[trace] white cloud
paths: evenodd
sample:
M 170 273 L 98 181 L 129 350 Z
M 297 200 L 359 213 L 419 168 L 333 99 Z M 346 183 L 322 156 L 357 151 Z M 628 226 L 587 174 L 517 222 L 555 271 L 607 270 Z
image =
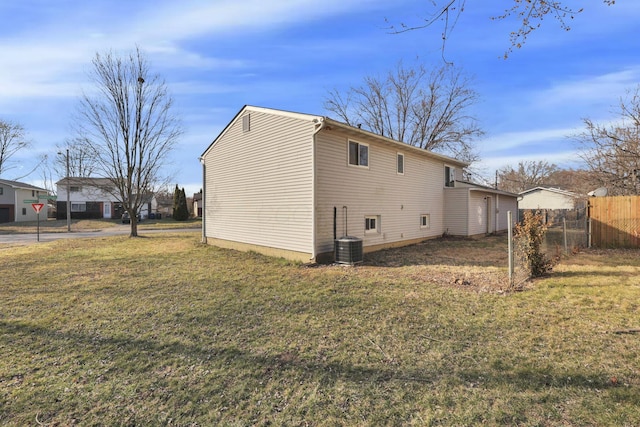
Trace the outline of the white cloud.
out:
M 551 141 L 556 141 L 560 139 L 564 139 L 571 135 L 575 134 L 578 130 L 577 128 L 559 128 L 557 129 L 547 129 L 518 132 L 508 132 L 493 136 L 479 141 L 478 145 L 482 148 L 483 152 L 488 153 L 516 149 L 527 145 L 540 144 Z
M 547 106 L 563 104 L 573 105 L 582 103 L 603 102 L 607 102 L 611 103 L 617 99 L 625 95 L 626 91 L 636 86 L 640 80 L 640 66 L 635 66 L 601 75 L 580 77 L 571 80 L 560 82 L 536 94 L 533 99 L 535 103 L 541 106 Z

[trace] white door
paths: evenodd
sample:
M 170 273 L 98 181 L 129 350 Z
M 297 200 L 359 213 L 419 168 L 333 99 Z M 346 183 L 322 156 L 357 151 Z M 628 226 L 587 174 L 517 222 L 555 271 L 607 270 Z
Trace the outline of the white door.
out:
M 103 213 L 103 217 L 109 219 L 111 218 L 111 203 L 109 202 L 105 202 L 104 205 Z

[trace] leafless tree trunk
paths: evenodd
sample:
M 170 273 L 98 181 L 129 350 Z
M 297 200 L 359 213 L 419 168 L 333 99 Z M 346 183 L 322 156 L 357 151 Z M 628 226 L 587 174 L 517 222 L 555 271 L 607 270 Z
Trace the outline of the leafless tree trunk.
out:
M 330 91 L 325 101 L 325 108 L 332 112 L 349 125 L 360 126 L 377 134 L 428 150 L 438 151 L 469 162 L 478 160 L 471 140 L 483 134 L 475 118 L 468 113 L 468 109 L 477 101 L 478 95 L 470 86 L 469 80 L 457 69 L 450 65 L 441 66 L 429 72 L 424 66 L 405 68 L 401 63 L 383 79 L 370 76 L 366 77 L 362 86 L 353 87 L 344 95 L 334 89 Z
M 10 159 L 18 152 L 29 147 L 30 143 L 25 138 L 25 131 L 23 126 L 17 123 L 0 120 L 0 176 L 4 175 L 16 166 L 11 166 Z
M 511 7 L 507 4 L 503 10 L 491 16 L 491 20 L 504 20 L 515 17 L 517 28 L 509 33 L 510 45 L 504 54 L 505 60 L 514 49 L 518 49 L 522 47 L 531 33 L 540 27 L 545 18 L 553 18 L 561 28 L 567 31 L 571 29 L 570 23 L 583 9 L 575 9 L 566 5 L 567 0 L 511 0 Z M 433 0 L 426 2 L 431 4 L 425 17 L 414 23 L 401 23 L 397 25 L 391 25 L 389 29 L 394 33 L 400 33 L 427 28 L 439 23 L 441 27 L 442 51 L 444 53 L 447 40 L 454 29 L 460 16 L 465 9 L 468 0 Z M 604 4 L 611 6 L 615 4 L 615 0 L 602 0 Z
M 137 236 L 137 215 L 146 198 L 158 187 L 167 183 L 162 175 L 166 160 L 182 132 L 180 122 L 172 110 L 173 102 L 165 83 L 158 75 L 150 73 L 148 61 L 137 47 L 133 52 L 121 57 L 111 52 L 96 55 L 92 62 L 93 68 L 90 74 L 96 90 L 82 95 L 77 120 L 77 141 L 85 149 L 95 163 L 96 172 L 110 181 L 110 186 L 103 188 L 120 200 L 131 219 L 131 237 Z
M 621 99 L 619 109 L 620 120 L 612 124 L 598 124 L 589 119 L 584 120 L 586 130 L 575 137 L 582 147 L 581 156 L 598 182 L 600 186 L 607 187 L 610 195 L 635 195 L 640 194 L 640 85 L 625 99 Z

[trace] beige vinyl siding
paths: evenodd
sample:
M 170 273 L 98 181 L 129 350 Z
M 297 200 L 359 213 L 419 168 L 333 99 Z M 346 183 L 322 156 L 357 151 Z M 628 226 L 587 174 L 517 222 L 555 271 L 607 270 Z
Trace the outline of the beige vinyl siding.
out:
M 443 163 L 411 151 L 401 152 L 396 145 L 388 145 L 362 135 L 351 137 L 340 131 L 323 130 L 317 134 L 316 152 L 316 246 L 318 253 L 333 251 L 333 211 L 337 207 L 337 237 L 344 235 L 345 213 L 343 206 L 347 207 L 348 235 L 363 238 L 363 247 L 382 245 L 437 236 L 443 233 Z M 369 145 L 369 164 L 367 168 L 348 165 L 348 140 Z M 365 216 L 380 216 L 379 233 L 365 233 Z M 397 174 L 397 155 L 400 151 L 404 156 L 404 175 Z M 420 219 L 423 214 L 430 214 L 430 228 L 420 228 Z
M 469 194 L 469 224 L 468 235 L 471 236 L 483 234 L 486 234 L 488 230 L 488 221 L 491 221 L 492 226 L 495 222 L 495 196 L 480 192 L 470 191 Z M 490 198 L 491 208 L 491 213 L 488 214 L 487 210 L 488 198 Z M 488 218 L 490 214 L 492 218 Z M 495 230 L 491 229 L 492 233 Z
M 467 236 L 469 227 L 468 208 L 468 196 L 469 192 L 467 188 L 444 188 L 444 195 L 445 201 L 444 208 L 444 212 L 446 212 L 444 223 L 445 233 L 455 236 Z
M 243 115 L 236 118 L 205 154 L 206 179 L 205 226 L 207 237 L 312 254 L 313 191 L 312 136 L 314 127 L 312 122 L 284 115 L 245 110 Z M 250 113 L 250 131 L 243 133 L 243 117 Z
M 566 195 L 544 190 L 536 190 L 538 191 L 533 191 L 522 196 L 522 199 L 519 204 L 520 209 L 574 209 L 574 199 Z
M 518 202 L 516 197 L 512 197 L 501 195 L 497 197 L 499 197 L 499 203 L 498 207 L 499 211 L 498 216 L 498 224 L 497 231 L 503 231 L 508 230 L 508 211 L 512 211 L 513 222 L 518 221 Z

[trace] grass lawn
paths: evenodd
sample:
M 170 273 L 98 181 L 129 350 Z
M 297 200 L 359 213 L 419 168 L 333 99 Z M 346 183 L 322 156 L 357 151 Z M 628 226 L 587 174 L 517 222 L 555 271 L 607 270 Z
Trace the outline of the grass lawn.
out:
M 158 220 L 152 219 L 144 220 L 138 223 L 138 230 L 153 229 L 197 228 L 201 226 L 201 218 L 184 221 L 176 221 L 170 218 Z M 120 220 L 114 219 L 100 219 L 90 220 L 86 219 L 80 220 L 73 219 L 71 222 L 71 232 L 88 231 L 95 231 L 107 229 L 119 226 L 128 227 L 130 224 L 122 224 Z M 22 222 L 0 223 L 0 234 L 32 233 L 36 233 L 38 225 L 37 221 L 26 221 Z M 68 229 L 67 220 L 43 219 L 39 223 L 41 233 L 66 233 Z
M 314 267 L 202 245 L 196 233 L 58 241 L 0 251 L 0 424 L 12 426 L 39 425 L 288 425 L 437 425 L 640 426 L 640 334 L 615 332 L 640 328 L 640 259 L 638 251 L 586 251 L 561 263 L 549 277 L 531 283 L 524 292 L 498 292 L 499 286 L 484 286 L 483 280 L 499 283 L 505 238 L 481 240 L 439 240 L 418 245 L 405 252 L 395 250 L 368 256 L 366 264 L 355 267 L 327 266 Z

